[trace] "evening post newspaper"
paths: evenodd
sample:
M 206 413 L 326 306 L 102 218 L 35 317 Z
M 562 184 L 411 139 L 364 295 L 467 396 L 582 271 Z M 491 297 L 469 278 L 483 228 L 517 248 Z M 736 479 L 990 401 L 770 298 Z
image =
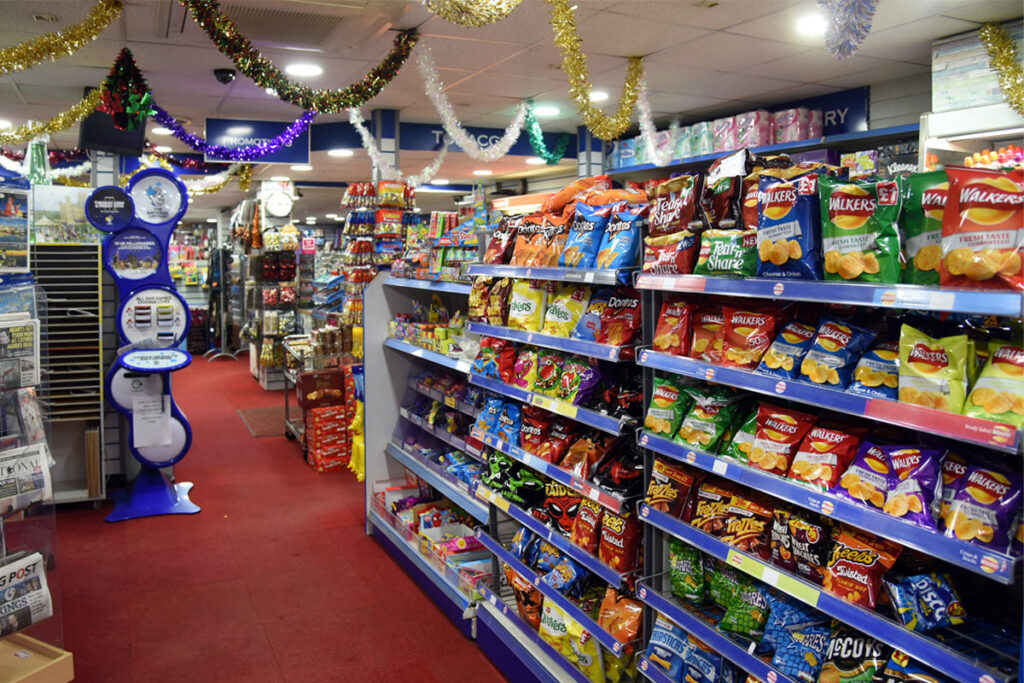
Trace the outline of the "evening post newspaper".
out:
M 34 552 L 24 557 L 0 566 L 0 638 L 24 629 L 53 615 L 52 603 L 44 570 L 44 558 L 40 553 Z

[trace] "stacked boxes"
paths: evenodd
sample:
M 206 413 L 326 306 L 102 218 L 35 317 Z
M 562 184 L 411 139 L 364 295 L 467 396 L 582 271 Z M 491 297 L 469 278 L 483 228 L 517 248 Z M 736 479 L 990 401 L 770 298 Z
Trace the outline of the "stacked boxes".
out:
M 337 405 L 306 410 L 305 416 L 305 432 L 310 464 L 321 473 L 345 465 L 351 454 L 351 437 L 348 426 L 352 416 L 346 405 Z

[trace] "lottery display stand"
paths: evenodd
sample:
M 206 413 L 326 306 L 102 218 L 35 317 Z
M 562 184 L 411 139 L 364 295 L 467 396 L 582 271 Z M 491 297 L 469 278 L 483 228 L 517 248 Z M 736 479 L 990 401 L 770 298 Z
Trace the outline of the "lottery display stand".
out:
M 106 373 L 107 394 L 112 406 L 130 420 L 129 449 L 142 468 L 127 491 L 114 494 L 115 509 L 106 519 L 111 522 L 156 515 L 197 513 L 201 509 L 189 500 L 190 482 L 173 483 L 159 469 L 175 465 L 188 453 L 192 439 L 191 427 L 172 396 L 171 373 L 189 365 L 192 356 L 178 348 L 188 335 L 190 320 L 189 306 L 174 287 L 168 268 L 167 257 L 171 234 L 188 207 L 186 186 L 172 173 L 161 169 L 148 169 L 133 176 L 126 191 L 114 186 L 97 188 L 87 200 L 86 217 L 94 227 L 107 233 L 103 248 L 103 265 L 114 280 L 120 301 L 116 319 L 122 349 Z

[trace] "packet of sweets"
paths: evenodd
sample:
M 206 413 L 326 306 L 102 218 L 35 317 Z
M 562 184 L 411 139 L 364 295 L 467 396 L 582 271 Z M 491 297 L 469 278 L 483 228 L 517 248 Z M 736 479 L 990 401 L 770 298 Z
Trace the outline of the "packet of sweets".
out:
M 901 551 L 901 547 L 895 543 L 877 538 L 865 532 L 844 529 L 838 534 L 830 554 L 826 573 L 823 579 L 823 587 L 831 593 L 847 601 L 869 609 L 875 608 L 881 595 L 882 577 L 895 563 Z
M 1000 346 L 992 353 L 966 401 L 963 412 L 964 415 L 1001 422 L 1020 428 L 1024 428 L 1024 348 L 1008 344 Z
M 683 392 L 679 385 L 667 378 L 655 377 L 651 401 L 644 422 L 645 429 L 655 435 L 671 440 L 678 430 L 689 404 L 689 396 Z
M 885 340 L 878 343 L 862 356 L 858 362 L 853 374 L 853 380 L 848 389 L 850 393 L 889 400 L 898 400 L 898 394 L 899 344 L 898 340 Z
M 900 402 L 909 403 L 954 413 L 961 413 L 964 406 L 967 382 L 968 335 L 958 335 L 937 339 L 928 336 L 905 323 L 901 328 L 900 339 L 899 390 L 898 397 Z
M 601 316 L 615 290 L 611 287 L 600 287 L 592 295 L 583 315 L 579 320 L 572 332 L 572 338 L 587 341 L 595 341 L 600 330 Z
M 834 318 L 824 317 L 821 321 L 813 343 L 800 366 L 801 380 L 845 390 L 851 380 L 854 368 L 864 350 L 875 340 L 876 331 Z
M 593 268 L 595 264 L 597 253 L 603 237 L 613 206 L 590 206 L 581 202 L 577 207 L 573 221 L 559 265 L 570 268 Z
M 757 230 L 732 230 L 712 229 L 704 231 L 701 235 L 699 256 L 693 272 L 698 275 L 717 276 L 753 277 L 756 273 L 758 256 L 757 251 Z
M 724 325 L 722 332 L 723 345 L 722 350 L 722 362 L 723 366 L 751 370 L 755 369 L 772 341 L 782 311 L 773 306 L 765 306 L 758 308 L 742 308 L 725 305 L 723 309 Z
M 942 233 L 943 215 L 947 201 L 949 184 L 944 169 L 932 172 L 913 174 L 907 177 L 905 187 L 905 202 L 900 221 L 906 263 L 901 277 L 904 283 L 938 287 L 940 279 L 939 270 L 942 259 Z
M 559 287 L 546 309 L 544 316 L 543 334 L 567 338 L 577 325 L 588 306 L 590 295 L 590 288 L 585 284 L 564 283 Z
M 821 175 L 819 183 L 825 280 L 851 281 L 852 280 L 877 283 L 898 283 L 900 278 L 900 248 L 897 221 L 901 206 L 901 195 L 898 182 L 893 180 L 848 182 Z
M 596 265 L 598 269 L 611 270 L 638 266 L 640 257 L 640 248 L 642 241 L 642 229 L 646 226 L 647 220 L 648 204 L 628 208 L 613 214 L 607 225 L 597 254 Z
M 663 302 L 655 331 L 652 348 L 656 351 L 679 356 L 687 356 L 692 336 L 691 324 L 693 312 L 697 306 L 684 301 L 668 298 Z
M 1012 524 L 1021 511 L 1021 480 L 1019 475 L 1012 476 L 992 468 L 971 464 L 968 468 L 943 520 L 945 535 L 982 546 L 997 552 L 1006 552 L 1009 545 Z
M 821 252 L 819 243 L 820 205 L 818 197 L 818 174 L 811 173 L 789 181 L 763 176 L 759 182 L 758 202 L 759 214 L 757 233 L 757 275 L 764 278 L 822 280 Z
M 718 306 L 697 309 L 693 316 L 693 340 L 690 346 L 690 357 L 716 364 L 721 362 L 724 339 L 718 334 L 725 321 L 722 308 Z
M 935 450 L 910 446 L 883 446 L 888 453 L 892 472 L 889 478 L 887 496 L 882 510 L 888 514 L 905 519 L 930 529 L 938 529 L 932 514 L 936 497 L 940 495 L 940 453 Z
M 816 327 L 797 321 L 792 321 L 786 324 L 765 353 L 755 372 L 781 377 L 785 379 L 796 379 L 804 357 L 812 345 L 816 331 Z
M 509 305 L 508 324 L 509 328 L 530 332 L 539 332 L 542 326 L 547 302 L 548 283 L 538 280 L 516 280 L 512 288 L 511 300 Z

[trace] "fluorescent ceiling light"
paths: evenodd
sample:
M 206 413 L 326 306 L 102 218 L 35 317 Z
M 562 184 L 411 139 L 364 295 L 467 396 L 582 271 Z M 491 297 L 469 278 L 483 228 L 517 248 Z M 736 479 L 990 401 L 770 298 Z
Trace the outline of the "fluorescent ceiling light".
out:
M 268 179 L 273 182 L 287 182 L 291 179 L 290 178 L 286 176 L 272 176 Z
M 526 163 L 532 165 L 542 165 L 546 163 L 542 158 L 534 156 L 535 157 L 529 157 L 526 159 Z
M 796 29 L 799 34 L 809 36 L 823 36 L 827 28 L 827 21 L 824 15 L 818 12 L 812 12 L 801 17 L 797 20 Z
M 303 172 L 312 171 L 314 166 L 306 164 L 295 164 L 290 166 L 290 169 L 294 171 Z
M 154 149 L 156 152 L 163 153 L 170 153 L 173 149 L 169 146 L 155 146 Z
M 324 215 L 327 218 L 335 218 L 339 215 L 335 213 L 329 213 Z
M 335 157 L 350 157 L 354 156 L 354 150 L 345 148 L 340 148 L 338 149 L 334 149 L 328 150 L 328 156 Z
M 343 217 L 337 216 L 333 219 L 337 222 L 341 222 L 345 220 Z
M 13 123 L 9 120 L 3 119 L 1 120 L 0 121 L 0 129 L 7 129 L 13 127 Z
M 290 64 L 285 68 L 285 72 L 289 75 L 297 77 L 313 77 L 321 75 L 324 70 L 319 66 L 314 64 L 302 63 Z
M 608 100 L 609 95 L 606 91 L 600 90 L 592 90 L 589 94 L 589 100 L 592 102 L 602 102 Z
M 1014 135 L 1018 135 L 1024 132 L 1024 127 L 1018 127 L 1014 128 L 1002 129 L 954 136 L 946 138 L 947 142 L 952 142 L 964 140 L 977 139 L 984 139 L 995 138 Z
M 151 133 L 155 135 L 169 135 L 173 133 L 170 129 L 163 127 L 158 127 L 151 129 Z
M 226 129 L 225 132 L 230 135 L 240 136 L 249 134 L 253 132 L 252 126 L 242 125 L 238 126 L 232 126 Z
M 433 185 L 437 185 L 441 186 L 448 185 L 450 181 L 447 179 L 439 178 L 435 178 L 428 184 Z
M 217 223 L 219 219 L 215 218 L 207 218 L 206 221 L 208 223 Z
M 540 117 L 548 117 L 557 116 L 560 112 L 560 108 L 553 106 L 538 106 L 533 109 L 535 116 Z
M 478 176 L 490 176 L 494 173 L 490 170 L 484 169 L 473 170 L 473 175 Z

